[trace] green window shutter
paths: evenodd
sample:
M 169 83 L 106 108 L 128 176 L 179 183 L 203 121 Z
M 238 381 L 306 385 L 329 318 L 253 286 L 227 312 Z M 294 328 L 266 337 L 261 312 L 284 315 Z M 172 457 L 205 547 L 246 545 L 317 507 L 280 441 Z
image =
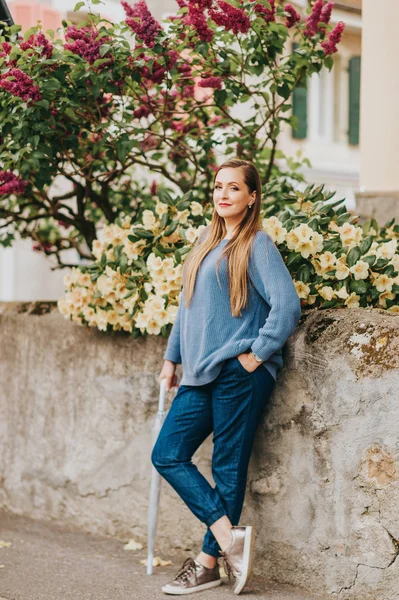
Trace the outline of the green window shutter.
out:
M 355 145 L 359 144 L 359 134 L 360 112 L 360 80 L 361 60 L 361 56 L 355 56 L 350 59 L 349 64 L 349 131 L 348 129 L 349 144 Z
M 292 129 L 292 137 L 296 139 L 303 139 L 307 137 L 307 79 L 304 75 L 293 90 L 292 101 L 292 114 L 297 117 L 298 123 L 298 129 Z M 292 47 L 293 51 L 298 47 L 298 43 L 293 43 Z

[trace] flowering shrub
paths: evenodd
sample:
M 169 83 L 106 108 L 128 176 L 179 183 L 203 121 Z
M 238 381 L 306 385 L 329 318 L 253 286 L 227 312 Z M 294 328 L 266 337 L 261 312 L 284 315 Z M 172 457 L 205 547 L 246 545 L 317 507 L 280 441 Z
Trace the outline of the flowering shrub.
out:
M 15 235 L 33 238 L 36 249 L 55 257 L 59 266 L 78 264 L 80 259 L 96 259 L 91 250 L 103 227 L 124 218 L 140 218 L 141 202 L 151 201 L 153 180 L 172 187 L 176 195 L 192 190 L 195 200 L 203 206 L 209 199 L 217 156 L 231 154 L 254 161 L 265 185 L 274 180 L 274 199 L 279 200 L 303 179 L 299 169 L 304 161 L 291 159 L 277 148 L 278 135 L 283 124 L 296 125 L 296 118 L 290 112 L 292 92 L 302 77 L 333 66 L 332 56 L 342 35 L 344 24 L 330 25 L 332 2 L 317 0 L 303 18 L 290 4 L 268 0 L 178 0 L 178 12 L 160 24 L 154 19 L 143 0 L 133 5 L 124 1 L 126 20 L 119 24 L 113 24 L 92 13 L 83 27 L 65 21 L 57 39 L 34 26 L 21 37 L 19 26 L 6 27 L 0 41 L 0 116 L 2 125 L 0 139 L 0 243 L 10 244 Z M 76 251 L 76 262 L 65 263 L 64 255 L 70 249 Z M 63 190 L 58 189 L 60 175 L 63 179 Z M 292 41 L 296 41 L 297 47 L 292 53 Z
M 101 330 L 125 330 L 135 336 L 148 334 L 167 335 L 174 320 L 180 298 L 182 267 L 185 256 L 211 217 L 212 207 L 209 203 L 205 208 L 188 194 L 177 200 L 164 192 L 142 214 L 140 223 L 131 224 L 129 219 L 105 227 L 102 238 L 94 242 L 92 251 L 97 259 L 92 265 L 78 269 L 65 276 L 66 294 L 58 303 L 60 311 L 67 317 L 80 324 L 97 327 Z M 273 200 L 264 203 L 262 225 L 278 247 L 292 276 L 303 307 L 360 307 L 375 306 L 399 313 L 399 226 L 392 220 L 380 229 L 374 219 L 358 227 L 358 218 L 351 216 L 344 206 L 337 208 L 343 201 L 327 202 L 333 194 L 323 193 L 323 187 L 310 186 L 303 192 L 296 191 L 286 198 L 287 206 L 276 215 L 269 216 L 275 205 Z

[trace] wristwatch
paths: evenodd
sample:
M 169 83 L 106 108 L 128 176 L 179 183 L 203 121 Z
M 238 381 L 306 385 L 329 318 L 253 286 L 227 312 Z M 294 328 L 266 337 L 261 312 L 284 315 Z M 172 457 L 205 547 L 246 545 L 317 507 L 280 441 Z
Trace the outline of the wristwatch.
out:
M 264 360 L 259 357 L 251 350 L 250 354 L 252 354 L 256 361 L 260 363 L 264 362 L 262 361 Z

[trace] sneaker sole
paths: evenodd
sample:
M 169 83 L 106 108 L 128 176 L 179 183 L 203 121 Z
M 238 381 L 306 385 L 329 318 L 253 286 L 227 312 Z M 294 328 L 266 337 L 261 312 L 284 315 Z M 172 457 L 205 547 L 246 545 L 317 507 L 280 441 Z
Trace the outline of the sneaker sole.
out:
M 255 540 L 252 526 L 247 526 L 245 533 L 243 556 L 243 568 L 241 577 L 233 591 L 236 594 L 240 594 L 250 577 L 252 570 L 252 566 L 254 551 L 254 544 Z
M 222 579 L 217 580 L 200 585 L 193 588 L 183 588 L 175 587 L 171 585 L 166 585 L 161 588 L 164 593 L 174 595 L 184 595 L 204 590 L 218 586 L 222 584 Z

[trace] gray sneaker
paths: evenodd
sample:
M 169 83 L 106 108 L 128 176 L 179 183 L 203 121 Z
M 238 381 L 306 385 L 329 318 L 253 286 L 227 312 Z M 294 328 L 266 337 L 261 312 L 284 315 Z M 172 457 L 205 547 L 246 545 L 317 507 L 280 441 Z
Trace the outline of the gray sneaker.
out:
M 214 568 L 207 568 L 197 561 L 190 557 L 185 560 L 185 561 L 175 577 L 171 582 L 166 584 L 161 588 L 164 593 L 178 595 L 188 594 L 219 586 L 222 582 L 219 571 L 219 567 L 217 563 Z
M 254 551 L 254 534 L 252 526 L 241 527 L 233 526 L 231 530 L 232 540 L 229 546 L 223 551 L 219 551 L 223 559 L 225 571 L 231 582 L 231 574 L 234 579 L 234 588 L 233 590 L 235 594 L 240 594 L 249 579 L 251 574 Z

